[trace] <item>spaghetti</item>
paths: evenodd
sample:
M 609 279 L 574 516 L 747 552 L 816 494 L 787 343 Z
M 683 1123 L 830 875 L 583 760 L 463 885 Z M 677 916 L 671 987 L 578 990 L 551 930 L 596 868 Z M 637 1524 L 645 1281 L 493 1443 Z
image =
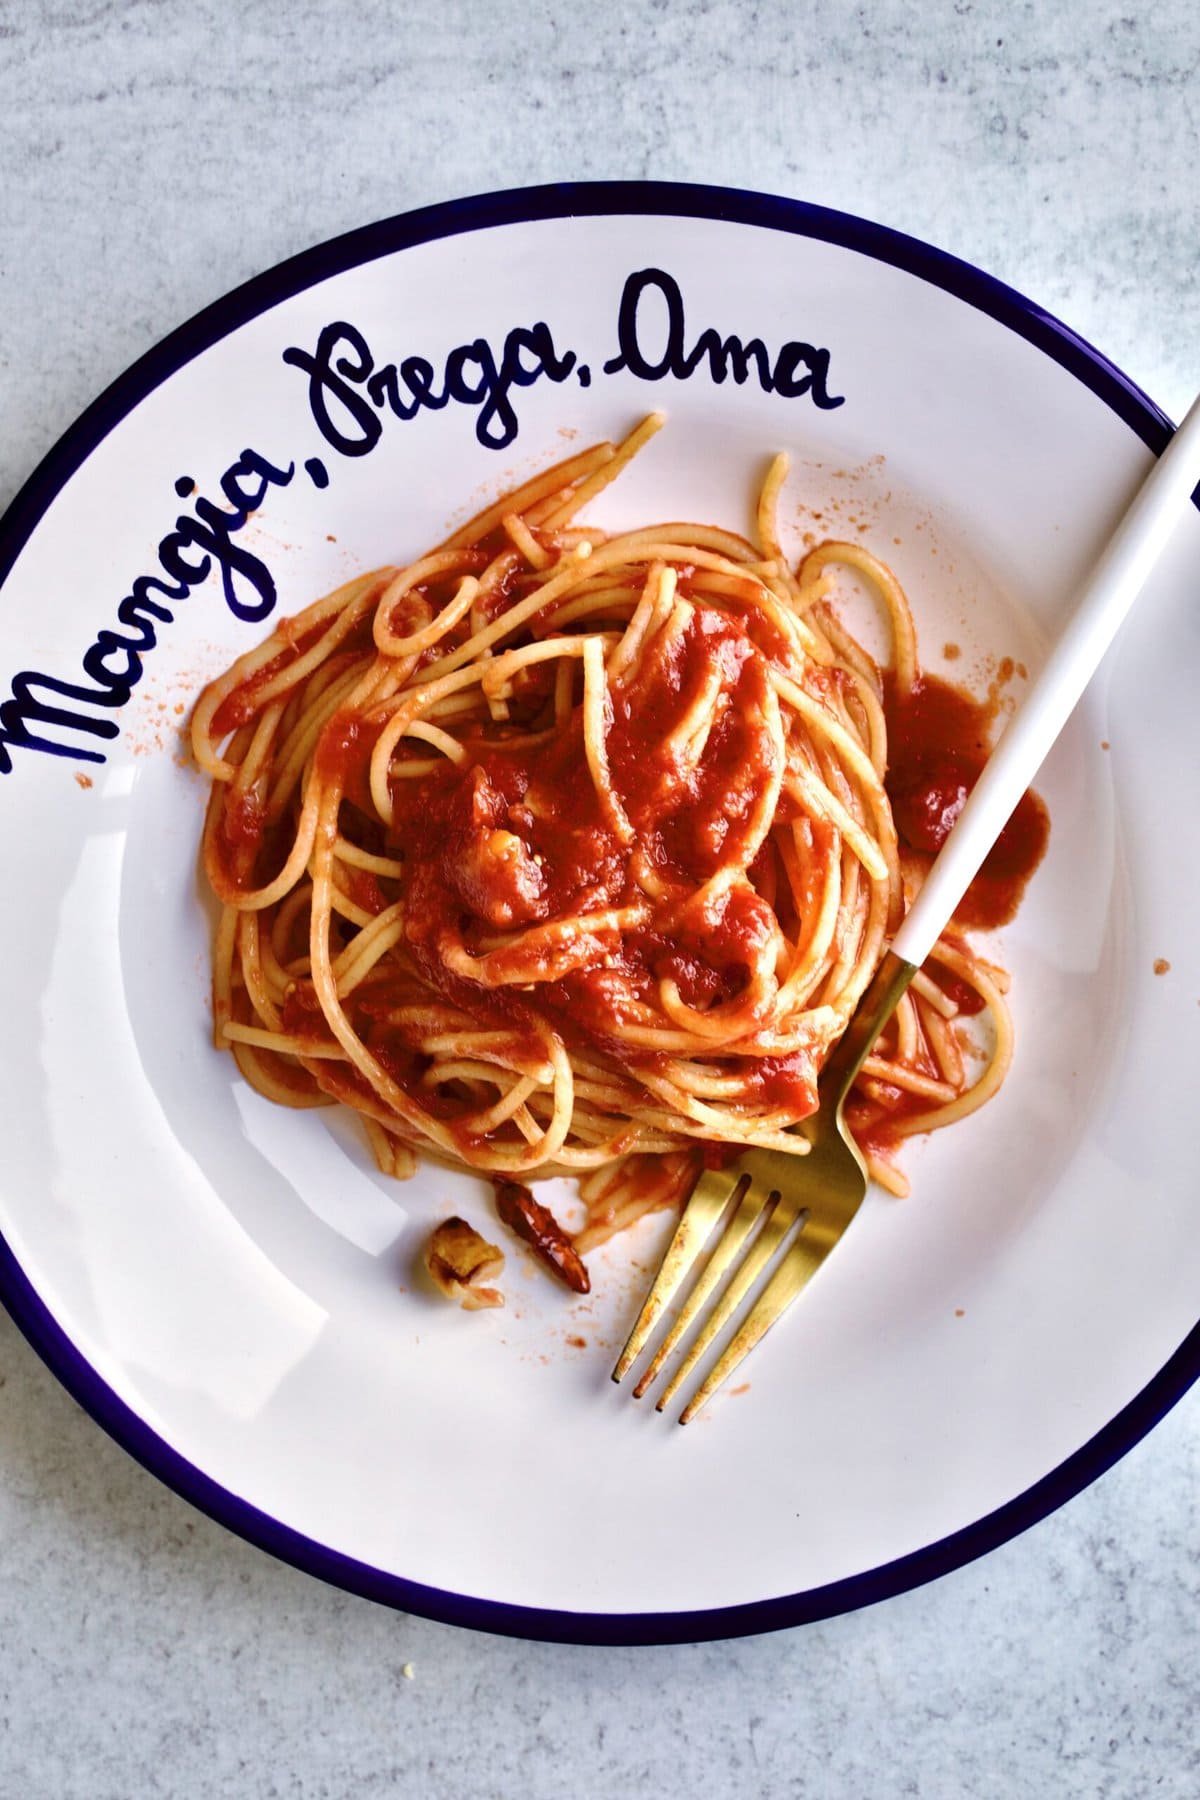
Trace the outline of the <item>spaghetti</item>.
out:
M 925 695 L 909 606 L 891 571 L 857 544 L 823 543 L 790 570 L 775 525 L 786 459 L 775 459 L 758 501 L 758 546 L 715 526 L 671 524 L 608 536 L 575 523 L 662 422 L 654 415 L 623 443 L 589 448 L 509 494 L 416 563 L 363 575 L 289 620 L 204 691 L 191 720 L 195 760 L 212 778 L 202 857 L 221 910 L 214 955 L 215 1035 L 259 1092 L 291 1107 L 344 1102 L 360 1113 L 381 1170 L 407 1176 L 420 1150 L 508 1181 L 554 1172 L 578 1174 L 589 1220 L 575 1241 L 584 1250 L 655 1206 L 677 1203 L 701 1162 L 752 1144 L 803 1155 L 807 1142 L 790 1128 L 815 1110 L 817 1073 L 874 973 L 928 852 L 956 806 L 937 771 L 904 797 L 931 841 L 901 845 L 889 789 L 889 721 Z M 903 1138 L 957 1121 L 997 1091 L 1012 1055 L 1004 976 L 947 935 L 917 978 L 858 1079 L 848 1114 L 877 1181 L 907 1191 L 890 1155 Z M 861 574 L 885 604 L 895 655 L 886 681 L 829 604 L 839 566 Z M 982 1057 L 965 1046 L 959 1020 L 986 1009 L 991 1025 Z

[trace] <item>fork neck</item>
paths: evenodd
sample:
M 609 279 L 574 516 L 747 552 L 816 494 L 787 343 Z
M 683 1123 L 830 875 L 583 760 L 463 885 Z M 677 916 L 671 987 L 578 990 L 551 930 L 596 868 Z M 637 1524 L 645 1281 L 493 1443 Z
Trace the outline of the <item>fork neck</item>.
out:
M 917 971 L 917 965 L 899 957 L 888 949 L 843 1034 L 829 1056 L 819 1080 L 818 1089 L 822 1102 L 832 1100 L 835 1107 L 840 1106 L 867 1056 L 892 1015 Z

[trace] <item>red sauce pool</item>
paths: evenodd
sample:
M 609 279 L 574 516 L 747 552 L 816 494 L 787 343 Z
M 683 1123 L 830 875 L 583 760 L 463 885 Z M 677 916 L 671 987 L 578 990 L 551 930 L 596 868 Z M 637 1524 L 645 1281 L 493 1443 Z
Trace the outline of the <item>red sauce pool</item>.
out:
M 981 703 L 964 690 L 937 677 L 922 674 L 908 694 L 900 694 L 889 677 L 885 687 L 885 712 L 888 729 L 888 764 L 886 784 L 901 842 L 914 857 L 928 865 L 944 842 L 991 752 L 996 703 Z M 1044 855 L 1050 831 L 1046 806 L 1032 789 L 1023 796 L 954 915 L 961 928 L 991 929 L 1012 921 L 1028 882 Z
M 579 713 L 550 742 L 531 752 L 524 738 L 467 742 L 468 758 L 459 768 L 449 764 L 421 783 L 395 782 L 396 836 L 404 844 L 411 872 L 408 933 L 411 947 L 445 991 L 445 971 L 436 968 L 435 938 L 445 918 L 465 915 L 481 923 L 482 934 L 620 906 L 643 898 L 632 870 L 632 849 L 621 842 L 600 808 L 587 764 Z M 618 694 L 606 741 L 615 783 L 646 854 L 674 900 L 696 890 L 729 854 L 771 775 L 772 750 L 759 723 L 764 672 L 741 625 L 715 612 L 697 609 L 687 628 L 675 638 L 633 700 Z M 653 925 L 624 933 L 619 944 L 595 965 L 537 985 L 536 1010 L 553 1013 L 560 1028 L 602 1041 L 632 997 L 651 996 L 661 976 L 674 977 L 685 1004 L 702 1006 L 736 996 L 770 931 L 770 909 L 749 890 L 738 890 L 666 938 Z M 730 697 L 697 768 L 677 759 L 668 748 L 671 734 L 715 670 Z M 518 998 L 492 992 L 490 999 L 507 1008 Z

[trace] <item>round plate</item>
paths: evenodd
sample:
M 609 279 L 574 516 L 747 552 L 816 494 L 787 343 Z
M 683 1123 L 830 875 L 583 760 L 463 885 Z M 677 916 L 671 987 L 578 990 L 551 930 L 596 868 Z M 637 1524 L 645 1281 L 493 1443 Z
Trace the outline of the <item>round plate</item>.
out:
M 708 1413 L 682 1432 L 607 1379 L 664 1237 L 659 1218 L 596 1253 L 589 1301 L 566 1295 L 512 1253 L 505 1311 L 469 1316 L 428 1294 L 414 1269 L 431 1222 L 455 1209 L 487 1222 L 484 1184 L 429 1168 L 403 1186 L 378 1177 L 353 1122 L 331 1113 L 287 1114 L 250 1093 L 208 1038 L 208 914 L 196 870 L 203 787 L 183 754 L 182 721 L 201 683 L 269 628 L 358 569 L 412 557 L 513 481 L 661 407 L 669 424 L 589 515 L 608 527 L 682 516 L 744 528 L 769 454 L 792 455 L 782 517 L 789 539 L 852 535 L 880 550 L 908 587 L 926 665 L 1015 700 L 1065 618 L 1069 596 L 1169 432 L 1167 421 L 1113 368 L 1039 309 L 963 264 L 876 225 L 782 200 L 708 189 L 637 184 L 547 188 L 463 202 L 382 223 L 305 254 L 222 300 L 146 356 L 82 416 L 11 507 L 0 540 L 0 818 L 9 855 L 0 911 L 7 966 L 0 1197 L 4 1295 L 19 1324 L 69 1389 L 120 1442 L 183 1495 L 254 1542 L 349 1589 L 446 1620 L 534 1636 L 605 1641 L 696 1639 L 806 1621 L 902 1590 L 983 1552 L 1059 1505 L 1132 1444 L 1184 1390 L 1200 1365 L 1200 1222 L 1185 1131 L 1200 1033 L 1200 963 L 1190 916 L 1200 845 L 1180 824 L 1200 642 L 1192 591 L 1200 521 L 1190 512 L 1117 647 L 1041 773 L 1053 839 L 1017 922 L 990 952 L 1012 970 L 1018 1056 L 1004 1093 L 980 1115 L 911 1150 L 912 1199 L 873 1195 L 815 1284 Z

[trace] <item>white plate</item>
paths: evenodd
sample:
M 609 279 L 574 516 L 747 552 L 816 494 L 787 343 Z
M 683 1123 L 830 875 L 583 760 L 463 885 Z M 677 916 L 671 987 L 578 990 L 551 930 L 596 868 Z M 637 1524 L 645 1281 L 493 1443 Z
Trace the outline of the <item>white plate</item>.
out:
M 767 455 L 784 446 L 794 458 L 784 513 L 797 545 L 804 530 L 856 532 L 882 548 L 913 597 L 926 665 L 982 679 L 1009 655 L 1032 671 L 1084 570 L 1169 431 L 1165 420 L 1116 370 L 1019 296 L 938 252 L 862 222 L 782 200 L 653 184 L 535 190 L 415 214 L 313 250 L 214 306 L 142 360 L 94 405 L 38 470 L 3 523 L 0 717 L 5 947 L 3 1282 L 14 1315 L 65 1385 L 159 1476 L 238 1532 L 351 1589 L 425 1613 L 498 1630 L 583 1640 L 697 1639 L 827 1615 L 928 1579 L 1026 1527 L 1093 1478 L 1182 1394 L 1200 1366 L 1200 1219 L 1190 1156 L 1200 963 L 1191 914 L 1200 868 L 1186 795 L 1194 796 L 1200 522 L 1193 513 L 1039 781 L 1054 830 L 1046 861 L 997 952 L 1014 973 L 1017 1063 L 995 1105 L 909 1156 L 911 1201 L 874 1196 L 804 1301 L 748 1364 L 744 1387 L 683 1433 L 610 1384 L 612 1360 L 663 1234 L 657 1220 L 597 1255 L 591 1302 L 578 1303 L 520 1265 L 505 1312 L 470 1317 L 431 1298 L 410 1278 L 429 1221 L 451 1206 L 480 1214 L 485 1190 L 474 1179 L 430 1171 L 401 1187 L 374 1173 L 356 1130 L 328 1113 L 285 1114 L 250 1093 L 207 1039 L 208 920 L 195 871 L 202 789 L 179 757 L 181 717 L 202 682 L 268 627 L 227 606 L 215 572 L 170 607 L 119 711 L 17 679 L 17 692 L 119 731 L 23 720 L 11 684 L 25 670 L 84 691 L 129 671 L 104 633 L 202 496 L 251 448 L 291 474 L 233 537 L 244 564 L 232 583 L 243 614 L 263 610 L 267 571 L 281 611 L 294 611 L 356 569 L 409 557 L 456 518 L 575 445 L 624 431 L 653 405 L 670 424 L 595 510 L 602 524 L 688 516 L 743 527 Z M 376 366 L 423 356 L 439 389 L 449 356 L 462 394 L 480 378 L 480 361 L 450 354 L 542 320 L 563 363 L 512 393 L 514 435 L 465 397 L 405 420 L 364 400 L 363 347 Z M 661 270 L 678 288 L 688 351 L 704 328 L 762 339 L 776 389 L 795 387 L 812 360 L 793 344 L 828 351 L 825 397 L 720 382 L 705 359 L 687 380 L 664 369 L 668 289 L 647 283 L 619 370 L 619 319 L 638 271 Z M 325 433 L 287 353 L 340 321 L 354 412 L 331 402 Z

